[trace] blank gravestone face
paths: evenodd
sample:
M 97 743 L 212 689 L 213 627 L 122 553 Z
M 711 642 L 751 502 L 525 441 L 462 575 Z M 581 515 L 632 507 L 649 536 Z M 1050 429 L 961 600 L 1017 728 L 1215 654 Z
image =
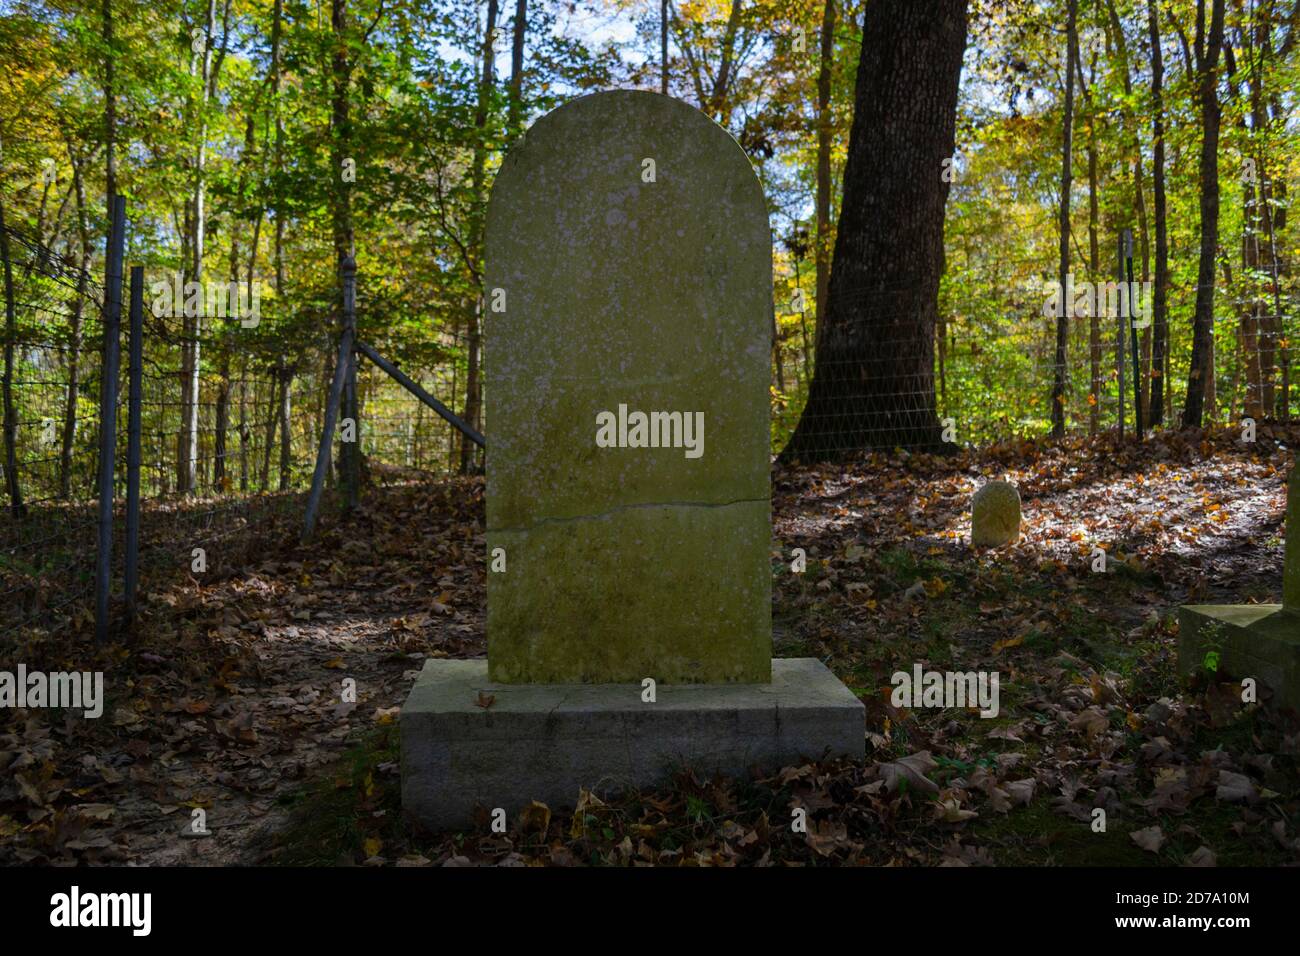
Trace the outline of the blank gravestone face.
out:
M 767 214 L 761 188 L 744 152 L 726 132 L 688 104 L 652 93 L 621 91 L 585 96 L 541 118 L 507 157 L 494 185 L 488 212 L 485 341 L 488 554 L 489 678 L 499 682 L 759 682 L 771 680 L 770 582 L 769 378 L 771 259 Z

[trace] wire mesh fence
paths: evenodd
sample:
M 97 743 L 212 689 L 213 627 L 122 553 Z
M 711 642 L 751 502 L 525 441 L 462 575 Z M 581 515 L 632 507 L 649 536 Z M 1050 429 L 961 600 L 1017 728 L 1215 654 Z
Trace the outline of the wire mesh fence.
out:
M 1121 325 L 1122 308 L 1098 295 L 1081 308 L 1073 293 L 1059 298 L 1075 310 L 1064 319 L 1064 350 L 1058 358 L 1058 321 L 1029 262 L 1009 269 L 1017 282 L 943 282 L 930 334 L 916 334 L 917 313 L 893 290 L 864 303 L 875 338 L 866 343 L 819 342 L 810 307 L 788 296 L 789 278 L 779 276 L 773 325 L 772 448 L 779 452 L 801 426 L 852 439 L 853 427 L 872 429 L 874 447 L 905 443 L 921 423 L 948 444 L 977 446 L 1050 432 L 1057 401 L 1067 432 L 1101 432 L 1134 421 L 1134 402 L 1166 424 L 1176 424 L 1192 363 L 1190 325 L 1197 289 L 1170 290 L 1164 339 L 1148 320 L 1134 330 Z M 145 271 L 140 374 L 138 579 L 144 592 L 172 579 L 237 570 L 272 542 L 300 534 L 323 431 L 338 349 L 340 306 L 335 291 L 325 289 L 305 311 L 272 305 L 252 323 L 234 310 L 168 307 L 166 290 L 183 288 L 179 277 L 156 266 Z M 5 458 L 0 464 L 6 505 L 0 527 L 0 636 L 90 631 L 94 624 L 97 509 L 106 291 L 93 273 L 101 264 L 68 259 L 11 227 L 4 234 L 12 277 L 12 317 L 5 326 Z M 333 435 L 330 467 L 323 475 L 328 511 L 345 505 L 338 466 L 346 442 L 355 441 L 364 484 L 416 481 L 481 466 L 484 452 L 467 436 L 480 426 L 482 403 L 467 432 L 446 416 L 464 401 L 470 344 L 464 328 L 435 330 L 403 369 L 393 368 L 400 343 L 367 344 L 367 331 L 383 329 L 382 316 L 365 314 L 363 281 L 355 357 L 356 421 Z M 1289 349 L 1296 304 L 1269 275 L 1218 288 L 1207 420 L 1289 417 L 1292 407 Z M 111 408 L 116 423 L 112 576 L 115 603 L 122 599 L 131 425 L 127 362 L 122 363 Z M 1143 321 L 1151 318 L 1150 292 L 1135 310 Z
M 142 591 L 188 575 L 215 577 L 242 566 L 269 544 L 299 535 L 321 438 L 336 349 L 337 306 L 326 300 L 308 318 L 316 331 L 305 336 L 282 315 L 242 316 L 208 308 L 173 308 L 166 290 L 184 286 L 163 268 L 144 271 L 140 375 L 138 494 L 140 498 L 137 577 Z M 6 228 L 7 258 L 13 273 L 11 323 L 5 327 L 6 450 L 13 459 L 0 461 L 5 506 L 0 525 L 0 637 L 89 632 L 94 627 L 104 348 L 104 287 L 83 264 L 70 261 L 18 230 Z M 360 448 L 363 479 L 373 484 L 424 479 L 460 470 L 461 433 L 378 368 L 362 362 L 357 366 L 358 410 L 354 431 L 335 433 L 325 484 L 325 510 L 340 508 L 338 467 L 346 440 Z M 126 555 L 126 503 L 133 471 L 127 464 L 131 433 L 130 369 L 123 360 L 111 394 L 114 440 L 111 596 L 115 618 L 121 619 Z M 464 381 L 464 338 L 440 333 L 435 373 L 412 372 L 419 385 L 451 406 Z
M 1141 407 L 1144 427 L 1179 425 L 1192 361 L 1191 323 L 1196 303 L 1196 287 L 1169 291 L 1166 332 L 1161 338 L 1152 319 L 1149 288 L 1134 297 L 1133 316 L 1103 284 L 1064 297 L 1075 305 L 1065 319 L 1064 354 L 1057 360 L 1058 319 L 1049 310 L 1050 296 L 1034 281 L 985 298 L 942 288 L 930 335 L 917 335 L 918 310 L 895 310 L 896 293 L 876 292 L 843 303 L 867 314 L 866 326 L 879 331 L 862 341 L 819 343 L 810 328 L 811 311 L 798 296 L 777 307 L 772 388 L 772 451 L 779 454 L 801 423 L 851 451 L 866 446 L 906 445 L 926 426 L 946 433 L 941 441 L 980 448 L 999 441 L 1047 435 L 1053 428 L 1053 404 L 1059 401 L 1067 435 L 1136 428 L 1135 406 Z M 1244 289 L 1216 289 L 1214 333 L 1203 423 L 1289 418 L 1295 406 L 1289 354 L 1297 302 Z
M 4 238 L 11 289 L 7 292 L 4 383 L 5 455 L 2 463 L 5 506 L 0 536 L 0 631 L 40 620 L 68 623 L 85 614 L 93 596 L 96 530 L 95 483 L 97 478 L 101 361 L 103 289 L 82 263 L 70 260 L 18 230 L 8 228 Z

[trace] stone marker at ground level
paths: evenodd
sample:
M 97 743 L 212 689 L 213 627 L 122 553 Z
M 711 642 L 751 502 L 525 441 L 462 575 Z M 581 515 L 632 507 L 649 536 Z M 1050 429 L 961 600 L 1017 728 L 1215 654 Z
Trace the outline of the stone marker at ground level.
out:
M 1274 703 L 1300 709 L 1300 467 L 1293 467 L 1288 479 L 1283 587 L 1283 603 L 1279 605 L 1213 605 L 1183 606 L 1179 610 L 1178 670 L 1190 675 L 1205 667 L 1212 654 L 1217 654 L 1217 671 L 1237 680 L 1251 678 L 1272 689 Z
M 1021 502 L 1017 488 L 1010 482 L 999 480 L 991 480 L 982 485 L 975 493 L 972 500 L 972 522 L 971 543 L 978 547 L 999 547 L 1019 540 L 1022 517 Z
M 428 660 L 401 714 L 405 811 L 432 826 L 462 826 L 474 805 L 516 812 L 531 799 L 572 803 L 581 789 L 649 785 L 677 764 L 732 772 L 832 753 L 862 755 L 865 717 L 861 703 L 817 660 L 771 660 L 771 555 L 769 425 L 771 253 L 766 204 L 749 159 L 726 132 L 686 103 L 655 94 L 621 90 L 580 98 L 541 118 L 507 157 L 494 185 L 487 220 L 485 302 L 487 471 L 488 661 Z

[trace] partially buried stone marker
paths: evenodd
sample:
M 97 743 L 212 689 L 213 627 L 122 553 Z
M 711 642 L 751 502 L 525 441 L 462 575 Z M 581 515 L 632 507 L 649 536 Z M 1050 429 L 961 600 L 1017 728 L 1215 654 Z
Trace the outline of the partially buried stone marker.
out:
M 1018 491 L 1014 485 L 1006 481 L 994 480 L 984 484 L 975 494 L 972 501 L 972 544 L 979 547 L 998 547 L 1018 540 L 1021 526 L 1021 503 Z
M 771 680 L 769 414 L 771 251 L 766 206 L 758 180 L 738 143 L 703 114 L 678 100 L 625 90 L 585 97 L 539 120 L 506 159 L 493 188 L 487 222 L 485 353 L 487 464 L 488 609 L 489 675 L 496 682 L 765 682 Z

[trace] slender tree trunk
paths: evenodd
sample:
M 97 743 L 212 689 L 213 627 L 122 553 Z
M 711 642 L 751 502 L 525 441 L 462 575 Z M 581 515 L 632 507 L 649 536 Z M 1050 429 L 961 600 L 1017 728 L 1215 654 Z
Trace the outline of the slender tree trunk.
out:
M 1128 131 L 1132 159 L 1132 171 L 1137 227 L 1138 246 L 1141 263 L 1141 282 L 1150 281 L 1150 240 L 1148 216 L 1145 193 L 1145 177 L 1140 135 L 1140 121 L 1126 106 L 1123 118 Z M 1133 89 L 1126 38 L 1113 0 L 1107 0 L 1107 9 L 1119 62 L 1126 101 L 1132 103 Z M 1145 410 L 1149 399 L 1150 376 L 1147 370 L 1151 347 L 1151 333 L 1149 325 L 1142 330 L 1138 362 L 1140 373 L 1138 385 L 1138 405 Z
M 464 419 L 477 427 L 481 401 L 479 371 L 481 344 L 481 313 L 484 291 L 481 287 L 484 196 L 487 154 L 487 131 L 493 82 L 494 43 L 498 11 L 498 0 L 488 0 L 485 30 L 482 40 L 480 65 L 481 70 L 475 119 L 477 133 L 472 166 L 473 211 L 472 216 L 472 246 L 470 270 L 480 287 L 475 301 L 467 304 L 468 348 Z M 468 437 L 462 435 L 460 450 L 460 471 L 467 474 L 473 468 L 476 446 Z
M 1203 131 L 1200 161 L 1200 200 L 1201 230 L 1196 302 L 1193 324 L 1193 345 L 1183 417 L 1183 426 L 1200 427 L 1207 407 L 1213 415 L 1213 395 L 1211 384 L 1214 372 L 1213 324 L 1219 209 L 1218 147 L 1221 113 L 1217 92 L 1217 65 L 1223 41 L 1225 6 L 1224 0 L 1213 0 L 1208 38 L 1204 33 L 1204 0 L 1198 0 L 1197 68 Z
M 276 428 L 279 416 L 280 399 L 279 394 L 283 378 L 283 372 L 281 368 L 277 367 L 272 374 L 270 382 L 270 394 L 268 398 L 266 409 L 266 428 L 260 478 L 260 490 L 264 492 L 269 491 L 270 469 L 272 450 L 275 445 Z
M 1089 280 L 1095 283 L 1100 280 L 1098 154 L 1096 139 L 1096 111 L 1090 87 L 1084 82 L 1081 56 L 1076 64 L 1079 77 L 1081 95 L 1085 104 L 1088 137 L 1087 146 L 1089 201 L 1088 233 L 1089 237 Z M 1089 433 L 1096 435 L 1100 428 L 1101 368 L 1100 309 L 1089 309 L 1089 322 L 1088 333 L 1090 386 L 1089 419 Z M 1096 55 L 1094 54 L 1090 69 L 1095 83 L 1096 71 Z
M 816 367 L 807 405 L 782 457 L 788 461 L 837 459 L 871 447 L 939 448 L 943 445 L 935 406 L 934 347 L 938 286 L 943 264 L 943 220 L 949 185 L 942 174 L 943 160 L 953 156 L 958 87 L 967 29 L 967 0 L 938 0 L 920 5 L 911 0 L 873 0 L 864 11 L 864 35 L 872 39 L 861 46 L 843 197 L 834 250 L 825 323 L 817 346 Z
M 4 304 L 5 308 L 5 337 L 3 383 L 4 443 L 5 465 L 4 470 L 11 511 L 14 517 L 21 517 L 25 511 L 19 482 L 16 447 L 18 419 L 13 394 L 13 383 L 15 367 L 15 344 L 17 336 L 16 317 L 16 301 L 9 238 L 6 228 L 4 202 L 0 199 L 0 265 L 3 269 Z
M 332 103 L 331 126 L 332 137 L 333 235 L 337 263 L 340 269 L 344 259 L 354 255 L 354 235 L 350 199 L 350 184 L 344 181 L 343 171 L 345 160 L 352 159 L 352 131 L 349 96 L 351 74 L 353 69 L 348 46 L 348 24 L 346 0 L 332 0 L 332 23 L 334 38 L 334 50 L 332 60 Z
M 668 10 L 669 0 L 661 0 L 660 7 L 660 33 L 661 91 L 662 95 L 668 95 Z
M 522 122 L 523 104 L 522 80 L 527 21 L 527 0 L 516 0 L 513 22 L 513 30 L 511 64 L 511 75 L 508 91 L 508 117 L 507 132 L 512 142 L 520 133 Z
M 72 165 L 78 236 L 81 248 L 76 293 L 69 311 L 70 336 L 68 358 L 68 377 L 60 452 L 60 497 L 66 500 L 71 497 L 71 478 L 78 417 L 77 399 L 80 385 L 80 355 L 83 337 L 83 313 L 93 250 L 87 220 L 84 178 L 81 159 L 68 143 L 69 158 Z
M 283 244 L 285 220 L 283 192 L 284 166 L 284 130 L 281 99 L 282 70 L 281 61 L 283 0 L 276 0 L 273 7 L 271 63 L 272 105 L 275 121 L 274 164 L 276 177 L 275 200 L 274 265 L 276 280 L 277 301 L 282 303 L 284 295 Z M 252 268 L 250 263 L 249 278 L 252 282 Z
M 102 35 L 105 47 L 104 74 L 105 167 L 107 208 L 111 211 L 117 190 L 116 149 L 116 130 L 115 49 L 113 26 L 112 0 L 102 0 Z
M 216 0 L 207 0 L 202 50 L 193 61 L 200 84 L 195 152 L 193 162 L 193 182 L 191 223 L 192 237 L 191 246 L 192 262 L 189 280 L 198 284 L 203 299 L 204 264 L 206 231 L 206 178 L 207 110 L 212 92 L 213 66 L 213 45 L 216 17 Z M 204 309 L 200 308 L 195 316 L 186 316 L 183 324 L 185 337 L 182 366 L 182 419 L 178 447 L 177 490 L 183 494 L 193 493 L 196 487 L 199 437 L 198 420 L 201 372 L 201 339 L 204 329 L 203 315 Z
M 291 412 L 293 368 L 286 368 L 283 373 L 279 410 L 280 446 L 279 469 L 279 491 L 289 490 L 291 479 L 292 455 Z
M 1058 276 L 1061 308 L 1057 317 L 1053 383 L 1050 409 L 1053 437 L 1062 438 L 1065 432 L 1065 404 L 1068 385 L 1067 358 L 1069 323 L 1072 303 L 1064 302 L 1070 268 L 1070 197 L 1072 178 L 1072 132 L 1074 97 L 1074 74 L 1077 55 L 1077 0 L 1067 0 L 1067 62 L 1065 68 L 1066 83 L 1062 127 L 1062 149 L 1059 212 L 1058 216 L 1059 248 Z
M 831 252 L 830 222 L 832 198 L 831 167 L 831 118 L 830 111 L 836 10 L 834 0 L 825 0 L 820 41 L 820 63 L 817 84 L 817 155 L 815 259 L 816 277 L 815 329 L 818 336 L 823 325 L 828 296 Z
M 1163 89 L 1163 64 L 1157 0 L 1147 0 L 1148 28 L 1151 47 L 1153 155 L 1153 191 L 1155 246 L 1155 264 L 1152 309 L 1153 324 L 1150 396 L 1146 421 L 1151 428 L 1163 423 L 1167 388 L 1166 370 L 1169 351 L 1168 298 L 1169 278 L 1169 258 L 1165 180 L 1165 139 Z
M 249 461 L 248 457 L 249 431 L 247 420 L 247 361 L 241 358 L 240 367 L 238 414 L 240 420 L 238 425 L 240 445 L 240 492 L 247 495 L 249 488 Z

